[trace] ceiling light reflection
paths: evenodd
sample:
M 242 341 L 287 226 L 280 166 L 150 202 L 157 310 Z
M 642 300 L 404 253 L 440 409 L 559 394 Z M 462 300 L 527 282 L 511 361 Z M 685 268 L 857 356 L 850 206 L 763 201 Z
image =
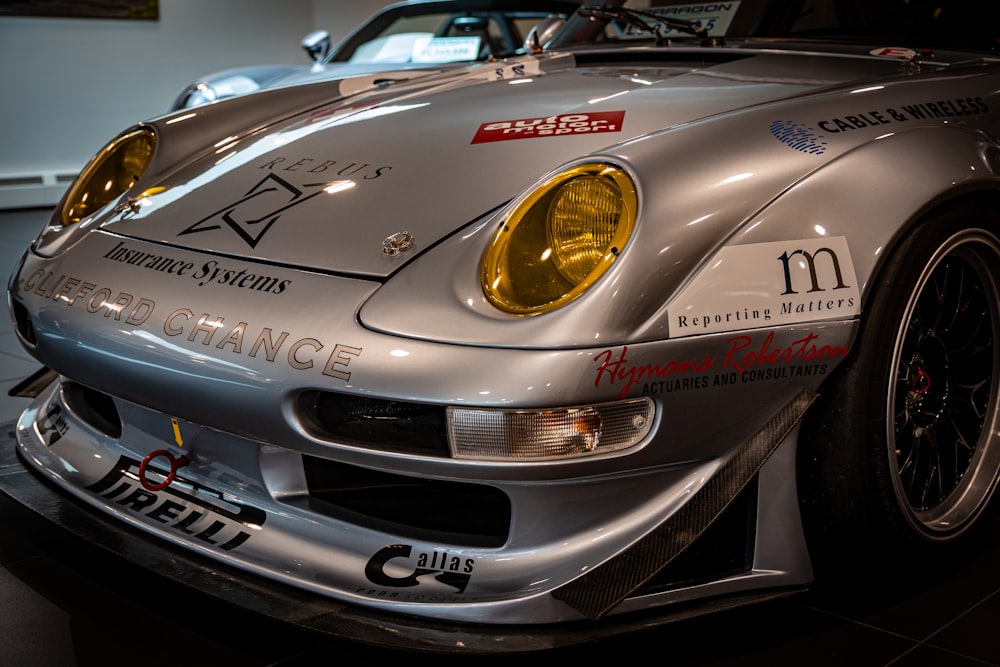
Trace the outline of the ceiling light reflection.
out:
M 342 180 L 340 181 L 334 181 L 330 183 L 324 188 L 324 192 L 330 194 L 334 194 L 355 188 L 357 183 L 351 180 Z

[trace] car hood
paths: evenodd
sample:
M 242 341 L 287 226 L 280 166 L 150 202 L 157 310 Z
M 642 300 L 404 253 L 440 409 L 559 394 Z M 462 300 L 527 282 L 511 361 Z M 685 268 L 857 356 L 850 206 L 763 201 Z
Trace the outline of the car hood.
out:
M 173 144 L 169 158 L 160 155 L 143 181 L 149 195 L 104 226 L 107 230 L 160 243 L 357 276 L 386 277 L 427 248 L 500 207 L 551 170 L 566 162 L 664 128 L 857 80 L 899 72 L 898 60 L 722 50 L 703 52 L 670 51 L 645 64 L 622 67 L 590 55 L 586 63 L 566 54 L 467 67 L 387 87 L 354 79 L 264 92 L 153 120 L 163 145 Z M 383 251 L 386 240 L 407 234 L 415 251 L 393 256 Z M 196 155 L 179 156 L 178 145 L 213 147 Z M 237 118 L 247 127 L 229 135 Z

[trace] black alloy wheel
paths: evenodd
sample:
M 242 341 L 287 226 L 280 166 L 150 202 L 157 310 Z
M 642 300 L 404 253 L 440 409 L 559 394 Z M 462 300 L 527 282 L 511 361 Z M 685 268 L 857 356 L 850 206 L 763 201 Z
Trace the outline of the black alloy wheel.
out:
M 992 519 L 993 501 L 1000 471 L 1000 207 L 970 202 L 930 214 L 912 229 L 884 263 L 864 305 L 860 330 L 850 357 L 829 380 L 805 422 L 799 450 L 799 488 L 807 537 L 817 570 L 851 576 L 887 574 L 879 564 L 902 575 L 903 563 L 925 568 L 931 559 L 959 555 Z

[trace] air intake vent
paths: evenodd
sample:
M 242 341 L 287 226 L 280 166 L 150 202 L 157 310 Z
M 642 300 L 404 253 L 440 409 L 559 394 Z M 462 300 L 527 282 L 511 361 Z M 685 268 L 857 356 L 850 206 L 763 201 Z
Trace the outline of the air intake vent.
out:
M 31 319 L 26 308 L 16 300 L 12 300 L 12 312 L 15 325 L 15 329 L 19 337 L 27 344 L 33 346 L 37 344 L 35 332 Z
M 305 393 L 299 399 L 299 410 L 304 427 L 316 438 L 336 443 L 358 445 L 377 450 L 440 457 L 449 457 L 446 426 L 446 408 L 439 406 L 338 394 L 330 392 L 314 391 Z
M 484 485 L 410 477 L 377 471 L 310 456 L 303 456 L 303 463 L 308 489 L 308 497 L 286 497 L 281 501 L 341 520 L 409 537 L 459 546 L 495 548 L 504 544 L 508 538 L 511 519 L 511 508 L 509 498 L 499 489 Z
M 120 438 L 122 430 L 122 424 L 119 414 L 112 398 L 105 394 L 73 382 L 65 382 L 62 388 L 64 402 L 71 411 L 88 424 L 111 438 Z

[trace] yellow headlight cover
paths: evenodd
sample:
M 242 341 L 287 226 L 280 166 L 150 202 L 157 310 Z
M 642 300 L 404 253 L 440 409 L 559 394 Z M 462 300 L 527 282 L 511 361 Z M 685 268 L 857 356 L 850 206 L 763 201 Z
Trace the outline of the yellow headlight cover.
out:
M 139 128 L 121 135 L 115 139 L 94 156 L 71 186 L 60 213 L 62 226 L 68 226 L 74 224 L 107 205 L 135 184 L 149 166 L 156 148 L 156 135 L 150 128 Z
M 622 169 L 606 163 L 589 163 L 569 168 L 549 179 L 527 195 L 498 229 L 483 259 L 481 277 L 485 294 L 492 304 L 507 312 L 526 315 L 547 312 L 568 303 L 582 294 L 611 266 L 631 235 L 637 215 L 637 197 L 634 183 Z

